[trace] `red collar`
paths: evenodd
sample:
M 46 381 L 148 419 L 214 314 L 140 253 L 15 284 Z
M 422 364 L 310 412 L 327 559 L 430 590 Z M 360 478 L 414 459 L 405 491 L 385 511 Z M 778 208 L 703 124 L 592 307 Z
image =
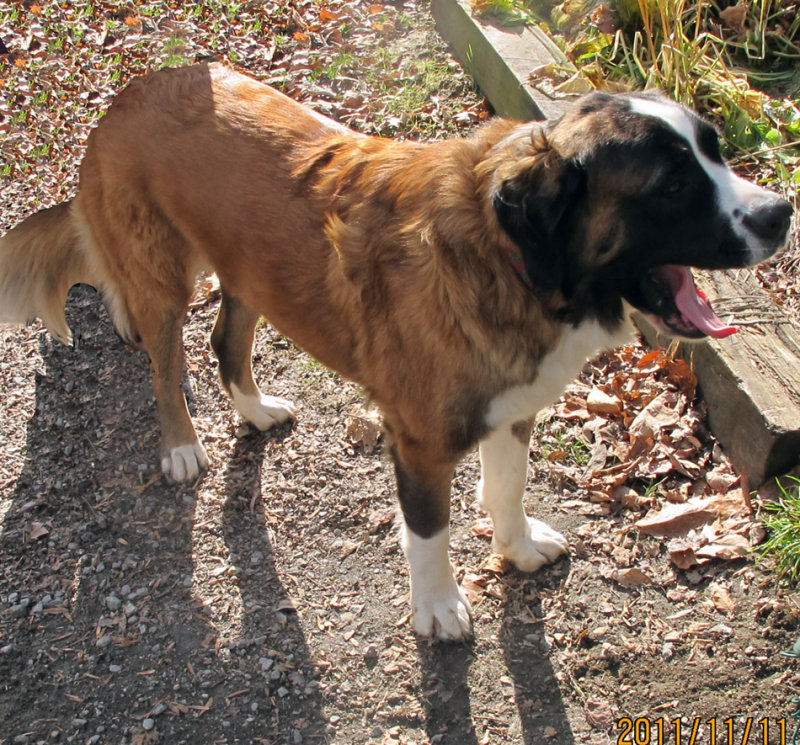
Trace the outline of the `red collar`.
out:
M 517 246 L 512 244 L 511 248 L 506 250 L 506 255 L 509 262 L 517 275 L 529 290 L 534 290 L 534 285 L 527 271 L 521 251 Z

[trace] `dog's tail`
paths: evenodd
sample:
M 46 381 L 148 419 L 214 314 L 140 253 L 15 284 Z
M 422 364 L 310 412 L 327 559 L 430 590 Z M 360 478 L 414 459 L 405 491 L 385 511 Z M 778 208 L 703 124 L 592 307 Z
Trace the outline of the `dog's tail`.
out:
M 69 201 L 33 214 L 0 239 L 0 323 L 26 323 L 36 317 L 41 318 L 51 335 L 65 344 L 71 344 L 72 334 L 66 322 L 64 308 L 69 290 L 75 284 L 82 282 L 98 287 L 89 252 L 86 229 L 77 213 L 75 202 Z

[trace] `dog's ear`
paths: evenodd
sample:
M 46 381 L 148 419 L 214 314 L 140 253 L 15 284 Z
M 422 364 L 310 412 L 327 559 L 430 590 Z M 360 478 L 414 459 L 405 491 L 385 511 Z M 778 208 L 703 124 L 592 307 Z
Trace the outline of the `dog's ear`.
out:
M 546 291 L 561 289 L 568 270 L 565 219 L 579 199 L 584 183 L 583 169 L 575 162 L 565 159 L 551 148 L 530 157 L 528 164 L 512 176 L 502 181 L 494 197 L 493 206 L 500 225 L 520 249 L 527 273 L 534 287 Z

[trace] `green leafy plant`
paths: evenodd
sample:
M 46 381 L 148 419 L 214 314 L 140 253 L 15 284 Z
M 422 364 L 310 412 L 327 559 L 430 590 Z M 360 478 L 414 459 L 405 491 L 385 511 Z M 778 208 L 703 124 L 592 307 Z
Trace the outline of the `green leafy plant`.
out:
M 793 483 L 788 487 L 779 481 L 777 482 L 781 493 L 778 501 L 763 503 L 760 512 L 760 516 L 769 535 L 768 540 L 761 546 L 761 559 L 768 557 L 774 560 L 777 573 L 782 577 L 795 581 L 800 573 L 800 479 L 792 478 Z

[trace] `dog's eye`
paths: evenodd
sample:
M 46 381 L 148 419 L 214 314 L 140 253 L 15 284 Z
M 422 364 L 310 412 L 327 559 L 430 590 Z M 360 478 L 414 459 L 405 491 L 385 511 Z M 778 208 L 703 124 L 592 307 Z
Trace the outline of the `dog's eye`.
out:
M 685 179 L 679 178 L 675 178 L 668 182 L 664 190 L 664 193 L 670 195 L 674 195 L 679 193 L 687 187 L 688 183 Z

